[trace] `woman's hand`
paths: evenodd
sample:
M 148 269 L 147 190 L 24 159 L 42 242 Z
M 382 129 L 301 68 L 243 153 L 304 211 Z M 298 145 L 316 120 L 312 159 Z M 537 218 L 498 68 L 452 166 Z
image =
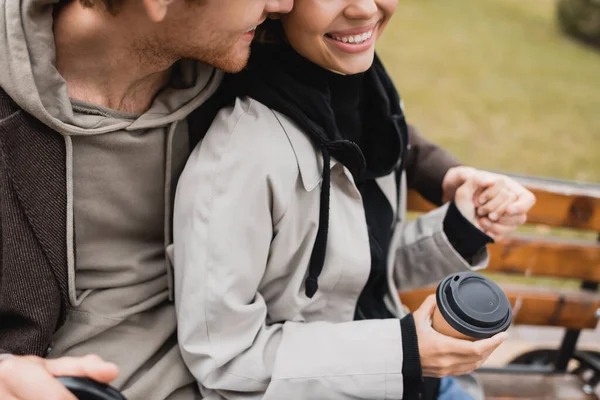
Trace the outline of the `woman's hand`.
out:
M 490 338 L 473 342 L 454 338 L 440 334 L 432 328 L 430 319 L 436 307 L 435 295 L 430 295 L 413 314 L 417 333 L 421 365 L 424 376 L 434 377 L 455 376 L 469 373 L 480 367 L 497 347 L 508 337 L 507 332 L 502 332 Z

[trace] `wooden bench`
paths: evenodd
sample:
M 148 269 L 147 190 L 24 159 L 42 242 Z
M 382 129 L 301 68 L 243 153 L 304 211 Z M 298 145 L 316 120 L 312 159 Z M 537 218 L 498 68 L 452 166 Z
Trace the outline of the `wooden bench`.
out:
M 595 391 L 600 391 L 600 353 L 577 351 L 577 343 L 581 331 L 585 329 L 596 329 L 600 315 L 600 294 L 598 290 L 600 279 L 600 186 L 512 175 L 536 194 L 537 202 L 528 215 L 528 223 L 537 227 L 525 230 L 533 233 L 517 233 L 502 241 L 489 246 L 491 257 L 486 273 L 492 272 L 508 295 L 514 310 L 514 324 L 564 327 L 565 331 L 562 343 L 553 349 L 539 349 L 519 356 L 504 368 L 482 368 L 478 374 L 483 384 L 488 399 L 596 399 Z M 561 289 L 551 285 L 539 285 L 508 284 L 503 277 L 520 276 L 531 277 L 549 277 L 557 279 L 574 279 L 578 282 L 573 288 Z M 434 287 L 399 293 L 402 300 L 411 310 L 415 310 L 428 294 L 434 293 Z M 414 192 L 409 192 L 408 209 L 417 212 L 426 212 L 434 207 Z M 565 235 L 553 228 L 568 228 L 576 233 Z

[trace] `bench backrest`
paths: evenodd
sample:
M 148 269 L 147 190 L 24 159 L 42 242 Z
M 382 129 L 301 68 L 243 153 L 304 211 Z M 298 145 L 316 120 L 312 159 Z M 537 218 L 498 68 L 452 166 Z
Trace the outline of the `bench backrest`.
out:
M 528 227 L 504 240 L 488 246 L 492 257 L 487 272 L 499 281 L 513 304 L 515 324 L 562 326 L 571 329 L 594 329 L 600 317 L 600 294 L 597 289 L 600 280 L 600 186 L 520 176 L 512 176 L 533 191 L 538 200 L 528 215 Z M 535 285 L 517 285 L 504 283 L 519 275 L 529 277 L 548 277 L 556 279 L 574 279 L 578 282 L 567 289 L 559 288 L 547 279 L 535 281 Z M 433 288 L 425 288 L 401 294 L 402 301 L 412 310 L 420 305 L 425 296 L 432 292 Z M 419 212 L 429 211 L 434 207 L 412 190 L 407 201 L 409 210 Z

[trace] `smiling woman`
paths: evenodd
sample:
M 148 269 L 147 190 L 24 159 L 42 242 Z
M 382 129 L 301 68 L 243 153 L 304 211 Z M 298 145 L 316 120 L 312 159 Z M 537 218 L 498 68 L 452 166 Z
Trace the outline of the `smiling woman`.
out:
M 402 205 L 405 185 L 418 182 L 441 193 L 442 180 L 455 161 L 440 149 L 433 150 L 407 124 L 397 91 L 375 52 L 375 44 L 396 9 L 397 0 L 297 0 L 291 13 L 260 28 L 246 69 L 223 80 L 213 123 L 193 152 L 178 183 L 174 217 L 175 298 L 181 352 L 206 397 L 218 399 L 250 399 L 277 400 L 292 397 L 296 399 L 333 399 L 416 398 L 433 399 L 441 381 L 434 379 L 422 386 L 422 378 L 461 374 L 474 370 L 503 339 L 503 335 L 477 344 L 486 348 L 473 353 L 472 346 L 438 334 L 424 322 L 431 315 L 433 302 L 423 304 L 420 314 L 406 315 L 398 301 L 397 286 L 414 287 L 443 278 L 449 272 L 482 267 L 485 262 L 485 243 L 491 239 L 474 225 L 473 191 L 457 197 L 455 202 L 415 221 L 404 221 Z M 472 180 L 461 192 L 481 184 Z M 416 164 L 414 157 L 433 160 Z M 408 180 L 400 169 L 405 166 Z

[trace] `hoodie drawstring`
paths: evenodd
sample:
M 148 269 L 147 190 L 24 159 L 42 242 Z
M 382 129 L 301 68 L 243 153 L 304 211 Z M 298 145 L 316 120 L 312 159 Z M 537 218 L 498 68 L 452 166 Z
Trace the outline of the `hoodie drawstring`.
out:
M 331 175 L 330 162 L 331 160 L 329 152 L 326 146 L 322 146 L 323 166 L 323 174 L 320 197 L 320 201 L 319 224 L 317 234 L 311 255 L 308 272 L 308 276 L 305 282 L 305 293 L 307 297 L 312 298 L 318 289 L 318 279 L 323 269 L 325 259 L 327 243 L 329 223 L 330 197 L 330 187 Z

